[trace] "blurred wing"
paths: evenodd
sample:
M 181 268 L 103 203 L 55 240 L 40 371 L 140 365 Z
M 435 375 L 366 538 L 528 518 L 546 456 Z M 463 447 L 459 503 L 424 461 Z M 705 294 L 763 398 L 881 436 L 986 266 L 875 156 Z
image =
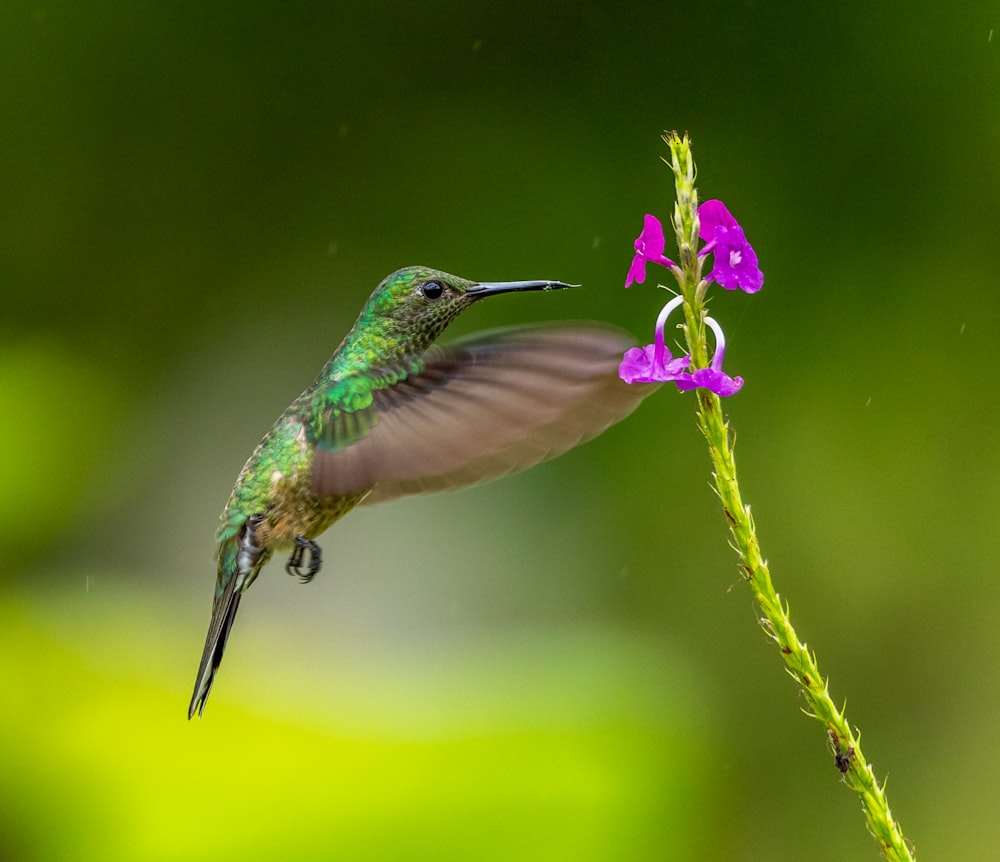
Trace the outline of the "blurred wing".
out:
M 626 332 L 597 324 L 505 328 L 481 333 L 443 347 L 434 347 L 424 355 L 425 367 L 420 373 L 374 393 L 365 435 L 339 448 L 317 448 L 313 466 L 312 491 L 320 496 L 350 494 L 373 488 L 364 503 L 381 502 L 404 495 L 461 487 L 510 474 L 556 456 L 593 437 L 629 414 L 657 385 L 626 385 L 616 374 L 623 353 L 635 343 Z M 344 436 L 322 429 L 326 440 Z

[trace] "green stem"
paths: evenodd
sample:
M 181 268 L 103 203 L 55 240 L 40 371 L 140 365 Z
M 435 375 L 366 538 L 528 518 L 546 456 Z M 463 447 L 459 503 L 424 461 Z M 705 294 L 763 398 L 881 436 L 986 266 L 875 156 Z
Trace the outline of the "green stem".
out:
M 777 646 L 789 674 L 800 687 L 809 706 L 807 713 L 823 724 L 838 768 L 843 772 L 844 781 L 860 798 L 870 831 L 876 839 L 885 857 L 893 862 L 912 862 L 913 858 L 900 829 L 889 809 L 883 784 L 879 784 L 862 751 L 859 735 L 852 730 L 842 709 L 837 708 L 830 695 L 827 681 L 820 672 L 815 656 L 799 638 L 791 622 L 787 604 L 782 602 L 772 583 L 766 563 L 762 558 L 750 507 L 743 504 L 738 486 L 732 442 L 718 396 L 706 390 L 698 390 L 697 422 L 708 443 L 713 465 L 715 488 L 723 507 L 740 560 L 741 573 L 750 586 L 761 612 L 760 625 Z
M 739 555 L 741 574 L 749 584 L 762 615 L 758 623 L 775 643 L 790 675 L 801 688 L 809 708 L 807 713 L 824 725 L 828 744 L 845 782 L 859 796 L 869 827 L 883 854 L 891 862 L 912 862 L 913 856 L 888 807 L 884 784 L 880 785 L 862 751 L 859 734 L 851 728 L 842 709 L 838 709 L 831 698 L 827 681 L 819 670 L 816 659 L 792 627 L 788 606 L 777 594 L 761 552 L 749 506 L 743 503 L 738 485 L 732 439 L 717 394 L 701 388 L 697 392 L 697 423 L 707 442 L 712 463 L 715 488 L 730 527 L 734 547 Z M 709 350 L 705 338 L 704 281 L 701 276 L 702 261 L 695 252 L 698 238 L 697 197 L 694 185 L 695 170 L 688 137 L 672 133 L 663 137 L 671 148 L 671 167 L 676 177 L 677 199 L 673 219 L 680 251 L 681 291 L 685 299 L 685 334 L 694 367 L 705 367 Z

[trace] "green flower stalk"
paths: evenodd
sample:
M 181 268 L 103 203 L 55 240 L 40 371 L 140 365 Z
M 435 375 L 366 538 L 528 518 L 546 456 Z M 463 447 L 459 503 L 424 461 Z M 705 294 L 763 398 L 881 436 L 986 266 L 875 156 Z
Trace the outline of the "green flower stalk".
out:
M 732 438 L 719 398 L 736 393 L 744 381 L 721 372 L 725 343 L 721 326 L 706 313 L 706 292 L 712 283 L 753 294 L 764 282 L 754 250 L 746 240 L 743 230 L 720 201 L 708 201 L 699 206 L 694 182 L 696 174 L 689 138 L 675 132 L 663 135 L 672 156 L 668 163 L 675 175 L 676 197 L 672 220 L 679 253 L 677 263 L 663 256 L 665 242 L 659 220 L 647 214 L 642 234 L 635 242 L 636 253 L 625 286 L 645 280 L 645 264 L 655 263 L 669 268 L 679 284 L 679 296 L 667 303 L 658 319 L 654 344 L 625 353 L 619 375 L 628 383 L 675 381 L 679 388 L 696 390 L 698 425 L 708 444 L 713 467 L 714 486 L 729 525 L 733 544 L 740 558 L 740 573 L 749 585 L 761 613 L 760 625 L 777 647 L 787 671 L 801 689 L 808 705 L 807 713 L 824 725 L 827 743 L 845 783 L 859 796 L 869 829 L 886 859 L 898 862 L 914 858 L 888 806 L 884 783 L 880 785 L 862 751 L 859 733 L 848 724 L 843 708 L 838 709 L 830 695 L 828 681 L 820 671 L 815 656 L 795 632 L 788 609 L 774 588 L 766 562 L 762 556 L 750 507 L 743 502 L 738 483 Z M 683 330 L 688 354 L 674 359 L 663 342 L 666 320 L 677 306 L 683 308 Z M 710 361 L 707 330 L 714 332 L 715 349 Z M 713 270 L 702 276 L 707 255 L 713 255 Z

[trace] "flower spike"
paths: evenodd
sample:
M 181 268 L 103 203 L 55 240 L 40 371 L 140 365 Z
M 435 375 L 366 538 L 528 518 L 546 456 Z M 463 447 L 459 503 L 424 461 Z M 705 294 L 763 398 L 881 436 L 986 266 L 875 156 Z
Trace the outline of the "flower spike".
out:
M 778 596 L 762 553 L 750 509 L 741 495 L 733 453 L 733 435 L 717 396 L 730 396 L 742 388 L 744 380 L 722 372 L 726 341 L 720 324 L 706 313 L 706 292 L 711 283 L 752 294 L 760 290 L 764 279 L 755 254 L 740 226 L 720 200 L 708 200 L 699 207 L 694 181 L 696 173 L 689 136 L 668 132 L 663 135 L 672 155 L 667 163 L 674 174 L 676 197 L 671 225 L 676 233 L 680 266 L 663 258 L 664 244 L 662 224 L 647 214 L 642 234 L 635 242 L 635 253 L 625 286 L 645 279 L 645 264 L 650 261 L 668 266 L 678 282 L 680 296 L 665 304 L 657 320 L 653 344 L 626 351 L 618 372 L 625 383 L 674 381 L 680 390 L 709 389 L 716 398 L 700 392 L 695 410 L 697 423 L 707 442 L 713 468 L 713 487 L 721 502 L 730 528 L 731 546 L 739 553 L 741 574 L 753 591 L 762 630 L 779 648 L 783 662 L 806 700 L 805 713 L 823 724 L 834 761 L 844 783 L 858 794 L 871 835 L 876 836 L 882 855 L 893 862 L 914 862 L 909 843 L 890 813 L 884 790 L 861 751 L 860 736 L 831 698 L 827 677 L 821 674 L 814 655 L 792 626 L 786 602 Z M 663 342 L 668 316 L 682 304 L 686 347 L 690 355 L 674 359 Z M 710 360 L 709 328 L 714 332 L 715 348 Z M 704 276 L 706 255 L 713 255 L 712 268 Z
M 748 293 L 756 293 L 763 285 L 763 273 L 759 268 L 756 253 L 746 239 L 742 228 L 720 200 L 708 200 L 698 207 L 700 227 L 699 236 L 707 243 L 698 253 L 699 257 L 714 253 L 714 267 L 705 280 L 718 282 L 723 288 L 731 290 L 739 288 Z
M 625 285 L 626 289 L 635 282 L 641 283 L 646 279 L 645 266 L 648 261 L 672 268 L 676 266 L 674 262 L 664 256 L 665 240 L 661 222 L 654 215 L 646 214 L 644 218 L 644 228 L 634 243 L 635 255 L 629 270 Z

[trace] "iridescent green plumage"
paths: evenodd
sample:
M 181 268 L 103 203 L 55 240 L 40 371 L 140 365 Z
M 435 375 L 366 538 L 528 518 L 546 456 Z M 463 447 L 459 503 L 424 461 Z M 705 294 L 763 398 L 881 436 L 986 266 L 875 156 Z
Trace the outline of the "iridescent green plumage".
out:
M 616 377 L 617 362 L 632 340 L 619 330 L 593 323 L 504 328 L 474 335 L 440 348 L 434 343 L 454 317 L 481 297 L 512 291 L 562 289 L 571 285 L 546 281 L 477 283 L 424 267 L 409 267 L 386 278 L 371 295 L 354 326 L 313 383 L 286 410 L 247 460 L 223 513 L 218 535 L 218 573 L 210 626 L 188 715 L 203 711 L 242 595 L 274 552 L 292 552 L 286 569 L 308 581 L 320 568 L 320 550 L 313 540 L 354 506 L 409 494 L 454 488 L 512 473 L 572 448 L 627 415 L 654 387 L 629 387 Z

